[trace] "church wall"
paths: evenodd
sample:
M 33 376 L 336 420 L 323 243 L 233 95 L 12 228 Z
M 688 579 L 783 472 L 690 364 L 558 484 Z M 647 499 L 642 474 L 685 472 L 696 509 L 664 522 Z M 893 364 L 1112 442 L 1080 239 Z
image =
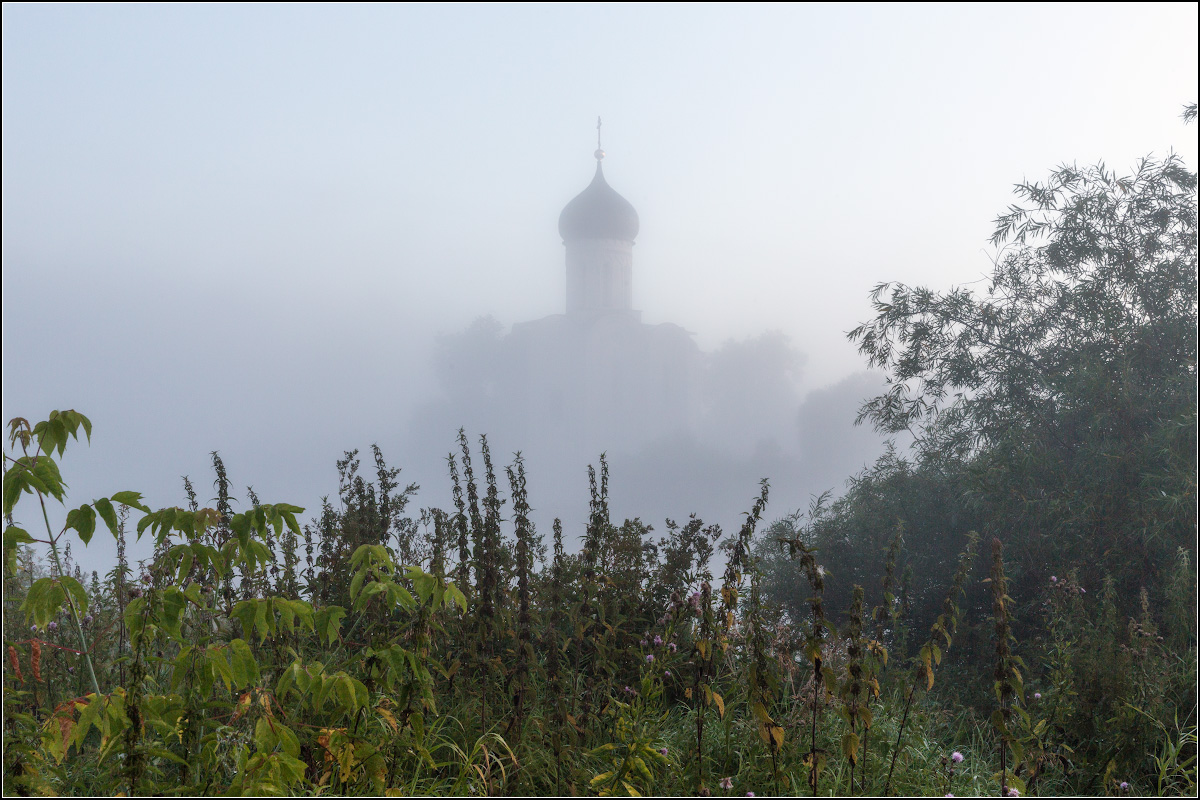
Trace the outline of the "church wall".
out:
M 567 313 L 603 310 L 632 310 L 632 242 L 615 239 L 580 239 L 566 242 L 567 297 Z

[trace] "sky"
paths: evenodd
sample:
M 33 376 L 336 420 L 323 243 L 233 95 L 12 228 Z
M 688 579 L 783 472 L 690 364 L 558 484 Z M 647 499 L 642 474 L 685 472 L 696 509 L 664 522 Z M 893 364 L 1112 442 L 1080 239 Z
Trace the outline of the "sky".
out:
M 561 312 L 565 288 L 558 211 L 592 179 L 596 116 L 602 116 L 607 181 L 636 207 L 642 221 L 634 256 L 634 299 L 647 321 L 679 323 L 706 349 L 778 329 L 805 355 L 796 390 L 803 397 L 850 379 L 865 366 L 844 334 L 870 317 L 869 292 L 882 281 L 945 287 L 982 282 L 991 269 L 990 222 L 1011 203 L 1014 183 L 1042 178 L 1064 161 L 1128 169 L 1142 156 L 1176 150 L 1194 170 L 1197 132 L 1178 118 L 1183 104 L 1197 101 L 1196 4 L 1030 5 L 213 6 L 3 5 L 3 417 L 43 418 L 53 408 L 76 408 L 96 424 L 90 447 L 72 447 L 62 465 L 75 501 L 135 488 L 157 506 L 183 503 L 180 475 L 209 484 L 208 452 L 220 450 L 237 487 L 252 484 L 262 499 L 307 505 L 336 488 L 335 458 L 377 441 L 413 479 L 439 480 L 442 464 L 406 464 L 402 434 L 415 406 L 430 396 L 432 343 L 488 314 L 506 325 Z M 103 564 L 113 548 L 97 536 L 88 558 Z

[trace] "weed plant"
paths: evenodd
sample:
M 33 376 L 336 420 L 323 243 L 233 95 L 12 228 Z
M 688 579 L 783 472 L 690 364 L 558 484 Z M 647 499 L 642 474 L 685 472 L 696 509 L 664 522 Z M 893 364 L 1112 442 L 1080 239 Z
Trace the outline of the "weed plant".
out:
M 1195 625 L 1179 615 L 1194 602 L 1193 555 L 1180 549 L 1160 608 L 1146 591 L 1134 616 L 1121 616 L 1113 580 L 1090 596 L 1074 574 L 1053 575 L 1035 598 L 1013 598 L 1002 546 L 993 542 L 990 609 L 970 603 L 976 536 L 970 535 L 940 603 L 924 641 L 910 659 L 902 656 L 908 634 L 902 594 L 905 540 L 897 527 L 875 558 L 882 578 L 872 607 L 863 585 L 850 585 L 845 607 L 829 608 L 831 574 L 823 565 L 813 526 L 794 515 L 755 535 L 768 505 L 766 481 L 733 537 L 693 516 L 658 539 L 642 521 L 609 519 L 607 459 L 589 473 L 592 495 L 581 553 L 569 553 L 559 520 L 547 554 L 530 518 L 531 501 L 520 454 L 504 470 L 505 496 L 485 437 L 474 451 L 464 431 L 447 462 L 455 508 L 423 509 L 417 522 L 405 515 L 411 495 L 376 447 L 374 479 L 362 477 L 354 450 L 338 461 L 339 490 L 303 528 L 295 506 L 234 498 L 227 466 L 213 453 L 215 498 L 205 506 L 185 478 L 182 507 L 151 511 L 135 492 L 120 492 L 71 510 L 64 528 L 35 536 L 16 522 L 18 514 L 67 497 L 56 457 L 90 423 L 77 412 L 56 412 L 37 425 L 15 420 L 5 467 L 5 789 L 26 794 L 201 794 L 838 795 L 1126 793 L 1187 794 L 1195 792 Z M 807 585 L 803 616 L 785 612 L 766 589 L 768 551 L 782 543 Z M 118 540 L 118 567 L 88 581 L 73 560 L 100 527 Z M 982 674 L 969 655 L 953 662 L 949 646 L 986 622 L 992 629 L 992 662 Z M 127 535 L 153 536 L 156 556 L 138 575 L 124 559 Z M 1019 644 L 1012 609 L 1020 602 L 1039 607 L 1041 623 Z M 726 555 L 721 587 L 714 590 L 710 560 L 719 547 Z M 987 679 L 992 701 L 974 702 L 971 687 Z M 39 540 L 49 549 L 49 565 L 30 547 Z M 483 463 L 482 493 L 471 464 Z

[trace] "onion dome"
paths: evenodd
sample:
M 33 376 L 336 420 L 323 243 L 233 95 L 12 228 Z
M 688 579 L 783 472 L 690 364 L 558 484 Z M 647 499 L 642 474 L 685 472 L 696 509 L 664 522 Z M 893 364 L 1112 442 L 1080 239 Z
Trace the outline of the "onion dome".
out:
M 587 188 L 568 203 L 560 214 L 558 226 L 560 235 L 564 241 L 583 239 L 614 239 L 632 242 L 639 231 L 640 223 L 636 210 L 629 202 L 609 186 L 603 176 L 601 162 L 605 151 L 598 149 L 595 154 L 597 161 L 595 176 Z

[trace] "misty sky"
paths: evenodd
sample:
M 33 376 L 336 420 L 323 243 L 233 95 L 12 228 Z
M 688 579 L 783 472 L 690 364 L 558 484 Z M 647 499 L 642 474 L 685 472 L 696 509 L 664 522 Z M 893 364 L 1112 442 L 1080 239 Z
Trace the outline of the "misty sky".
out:
M 949 288 L 989 274 L 991 220 L 1012 201 L 1012 184 L 1073 160 L 1126 170 L 1141 156 L 1175 149 L 1194 170 L 1197 132 L 1178 119 L 1183 104 L 1197 100 L 1197 5 L 941 6 L 34 6 L 3 6 L 3 417 L 43 418 L 51 408 L 77 408 L 96 424 L 92 446 L 69 453 L 63 466 L 75 504 L 122 489 L 144 490 L 153 506 L 183 503 L 179 475 L 189 474 L 209 497 L 208 451 L 221 450 L 237 489 L 252 483 L 263 501 L 307 504 L 337 488 L 333 462 L 344 449 L 379 443 L 410 480 L 439 481 L 443 465 L 407 463 L 400 442 L 410 411 L 429 395 L 431 342 L 489 313 L 505 325 L 562 311 L 565 282 L 557 214 L 592 179 L 596 115 L 602 116 L 607 181 L 639 210 L 642 225 L 634 253 L 634 302 L 648 322 L 678 322 L 706 349 L 777 328 L 804 354 L 800 394 L 836 384 L 864 367 L 844 333 L 869 317 L 868 293 L 881 280 Z M 92 557 L 100 565 L 112 547 L 97 536 Z

